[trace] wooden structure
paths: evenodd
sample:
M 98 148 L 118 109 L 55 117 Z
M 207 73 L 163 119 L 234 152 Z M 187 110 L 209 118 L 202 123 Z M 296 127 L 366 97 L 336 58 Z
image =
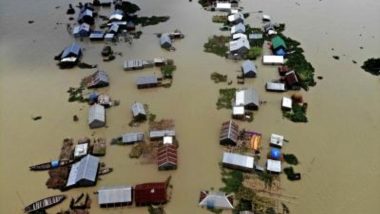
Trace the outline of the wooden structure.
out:
M 33 203 L 25 207 L 24 210 L 25 213 L 34 213 L 41 210 L 44 210 L 60 203 L 67 198 L 66 197 L 65 195 L 54 195 L 56 196 L 51 196 L 40 200 Z
M 224 122 L 221 129 L 219 139 L 221 145 L 236 145 L 238 141 L 239 131 L 239 127 L 236 123 L 231 120 L 230 121 Z

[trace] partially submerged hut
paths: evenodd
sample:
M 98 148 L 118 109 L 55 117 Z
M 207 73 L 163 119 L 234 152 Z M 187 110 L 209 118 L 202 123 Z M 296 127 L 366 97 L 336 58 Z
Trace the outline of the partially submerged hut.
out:
M 136 83 L 138 89 L 148 88 L 157 87 L 159 84 L 158 78 L 156 76 L 152 75 L 148 76 L 142 76 L 137 78 Z
M 280 147 L 280 149 L 283 145 L 284 140 L 284 136 L 276 134 L 271 134 L 270 143 L 273 146 Z
M 287 48 L 284 40 L 279 36 L 274 36 L 271 41 L 272 45 L 272 50 L 275 55 L 280 56 L 285 56 L 286 54 L 286 48 Z
M 229 42 L 229 50 L 232 55 L 239 55 L 241 56 L 245 54 L 249 51 L 250 47 L 249 41 L 246 38 L 242 37 L 241 38 Z
M 223 192 L 217 192 L 201 191 L 199 201 L 199 206 L 205 207 L 209 209 L 232 209 L 234 208 L 233 203 L 233 195 L 231 194 L 227 194 Z
M 126 60 L 124 63 L 124 69 L 125 71 L 134 70 L 143 69 L 144 67 L 144 65 L 143 60 L 139 59 L 132 59 L 130 60 Z
M 167 186 L 168 185 L 164 182 L 159 182 L 157 183 L 149 183 L 139 184 L 135 186 L 135 200 L 136 206 L 140 206 L 155 205 L 164 204 L 168 201 L 167 190 L 166 192 Z
M 273 173 L 281 173 L 282 170 L 281 165 L 281 161 L 277 160 L 268 159 L 267 162 L 267 171 L 269 171 Z
M 108 74 L 104 71 L 103 70 L 99 70 L 97 71 L 91 75 L 83 79 L 83 83 L 85 84 L 87 88 L 91 89 L 92 88 L 98 88 L 105 87 L 109 86 L 109 78 Z
M 237 24 L 232 26 L 231 29 L 231 36 L 232 34 L 241 33 L 245 33 L 246 29 L 244 24 L 243 23 L 239 23 Z
M 104 40 L 105 32 L 101 31 L 92 31 L 90 35 L 89 36 L 90 40 L 93 41 L 102 41 Z
M 221 145 L 236 145 L 238 141 L 239 131 L 239 127 L 236 123 L 231 120 L 230 121 L 224 122 L 221 129 L 219 139 Z
M 284 58 L 283 56 L 269 55 L 264 55 L 262 60 L 263 64 L 276 65 L 280 65 L 284 64 Z
M 78 23 L 83 24 L 81 23 L 86 23 L 90 25 L 93 25 L 95 23 L 93 11 L 87 8 L 84 8 L 79 14 L 78 19 Z
M 250 60 L 245 60 L 242 64 L 241 69 L 244 77 L 249 78 L 251 78 L 256 77 L 257 73 L 257 68 L 254 63 Z
M 287 88 L 288 89 L 295 90 L 299 90 L 301 88 L 300 83 L 296 74 L 294 70 L 287 72 L 284 76 L 284 81 Z
M 235 106 L 244 106 L 245 109 L 250 110 L 258 110 L 259 108 L 260 103 L 259 98 L 257 91 L 253 88 L 250 88 L 248 89 L 236 91 L 235 96 Z
M 281 102 L 281 106 L 282 110 L 286 111 L 290 111 L 292 108 L 292 99 L 288 97 L 283 97 Z
M 161 130 L 151 130 L 149 133 L 150 140 L 160 140 L 164 138 L 166 136 L 168 136 L 175 137 L 176 133 L 174 129 L 163 129 Z
M 215 6 L 215 10 L 217 11 L 230 12 L 232 7 L 231 3 L 227 2 L 221 2 L 217 1 Z
M 133 188 L 130 186 L 116 186 L 114 187 L 104 187 L 98 190 L 98 203 L 101 208 L 113 207 L 124 206 L 132 205 L 133 201 Z
M 157 151 L 157 161 L 158 169 L 161 170 L 172 170 L 177 169 L 177 147 L 174 145 L 169 144 L 165 144 L 161 146 L 160 146 Z
M 245 110 L 244 106 L 234 106 L 233 109 L 232 117 L 233 119 L 237 119 L 241 120 L 244 119 L 245 115 Z
M 269 91 L 278 92 L 282 92 L 286 91 L 285 84 L 283 83 L 271 82 L 267 82 L 266 85 L 266 90 Z
M 224 152 L 222 162 L 223 166 L 234 169 L 237 169 L 245 171 L 253 171 L 254 169 L 254 157 L 235 153 Z
M 172 46 L 172 42 L 169 34 L 167 33 L 165 33 L 161 35 L 160 40 L 160 44 L 162 48 L 169 50 Z
M 88 154 L 89 144 L 87 143 L 80 143 L 82 144 L 78 144 L 75 146 L 74 153 L 74 159 L 78 159 L 82 157 L 87 155 Z
M 90 30 L 90 25 L 86 23 L 83 23 L 74 27 L 72 33 L 75 38 L 86 37 L 88 37 L 90 34 L 91 28 Z
M 81 187 L 88 186 L 93 186 L 96 184 L 97 180 L 98 171 L 100 160 L 96 157 L 91 155 L 87 155 L 78 162 L 72 165 L 67 182 L 66 187 L 81 186 Z
M 79 61 L 82 55 L 82 51 L 80 46 L 78 44 L 74 43 L 64 49 L 61 53 L 62 54 L 58 55 L 56 59 L 57 59 L 61 62 L 59 62 L 59 66 L 63 68 L 70 68 L 76 65 Z
M 147 119 L 147 115 L 144 105 L 142 103 L 134 102 L 136 103 L 132 104 L 131 109 L 133 117 L 135 121 L 143 121 Z
M 88 122 L 89 126 L 91 129 L 95 128 L 99 128 L 104 127 L 106 123 L 106 119 L 105 110 L 104 106 L 97 104 L 95 104 L 91 106 L 89 110 L 89 115 Z
M 122 143 L 127 144 L 132 144 L 138 142 L 142 142 L 144 139 L 144 133 L 142 132 L 133 132 L 131 133 L 127 133 L 122 135 Z
M 229 23 L 233 24 L 236 25 L 234 24 L 244 23 L 244 16 L 243 14 L 239 12 L 239 13 L 232 14 L 227 17 Z

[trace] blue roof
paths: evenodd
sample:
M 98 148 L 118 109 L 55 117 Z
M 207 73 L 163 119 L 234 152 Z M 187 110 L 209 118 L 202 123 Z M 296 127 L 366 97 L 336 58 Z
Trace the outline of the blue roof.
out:
M 64 58 L 68 57 L 72 54 L 76 56 L 79 56 L 81 53 L 81 48 L 78 44 L 74 43 L 73 44 L 64 49 L 63 53 L 61 55 L 61 59 Z
M 281 158 L 281 150 L 276 148 L 271 148 L 270 154 L 270 158 L 276 160 L 280 160 Z
M 282 48 L 279 49 L 275 51 L 275 55 L 280 56 L 285 56 L 286 55 L 286 51 Z

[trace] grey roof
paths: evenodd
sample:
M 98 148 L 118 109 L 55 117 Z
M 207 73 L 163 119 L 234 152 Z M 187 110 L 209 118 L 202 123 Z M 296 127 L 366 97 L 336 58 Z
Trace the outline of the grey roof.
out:
M 251 33 L 253 34 L 249 34 L 248 37 L 250 39 L 263 39 L 263 34 L 261 33 Z
M 168 33 L 164 33 L 166 34 L 162 34 L 160 38 L 160 45 L 162 46 L 166 44 L 170 44 L 171 46 L 171 41 L 170 37 Z
M 81 32 L 88 32 L 86 33 L 90 32 L 90 25 L 87 24 L 87 23 L 83 23 L 79 25 L 78 25 L 73 28 L 73 34 L 76 35 L 74 34 L 79 34 Z
M 244 24 L 242 23 L 238 23 L 240 24 L 237 24 L 231 27 L 231 34 L 240 33 L 244 33 L 246 29 Z
M 93 16 L 93 11 L 90 10 L 90 9 L 86 9 L 82 11 L 81 11 L 79 15 L 78 20 L 80 20 L 84 18 L 86 16 L 94 17 Z
M 200 206 L 216 208 L 225 209 L 232 209 L 234 208 L 228 198 L 231 195 L 226 195 L 226 193 L 222 192 L 209 192 L 211 193 L 206 193 L 206 197 L 199 203 Z
M 98 190 L 98 202 L 100 205 L 105 204 L 124 203 L 128 203 L 132 202 L 132 187 L 130 186 L 120 186 L 118 187 L 104 187 Z
M 142 69 L 144 67 L 143 60 L 139 59 L 133 59 L 129 60 L 126 60 L 124 63 L 124 68 L 125 70 L 138 69 Z
M 253 73 L 257 74 L 257 69 L 255 65 L 252 61 L 248 60 L 244 61 L 242 64 L 242 68 L 243 74 L 248 74 L 246 73 L 255 72 Z
M 81 48 L 78 44 L 74 43 L 69 46 L 65 48 L 61 55 L 61 59 L 71 56 L 71 55 L 78 56 L 81 54 Z
M 100 159 L 96 157 L 91 155 L 87 155 L 78 162 L 72 165 L 66 186 L 70 186 L 74 185 L 78 182 L 83 179 L 85 179 L 89 181 L 95 182 L 98 170 L 99 163 Z
M 109 78 L 108 74 L 104 71 L 103 70 L 99 70 L 93 74 L 94 76 L 94 83 L 109 83 Z
M 112 24 L 110 27 L 108 32 L 117 33 L 119 30 L 119 25 L 115 24 Z
M 137 78 L 136 83 L 138 85 L 154 84 L 157 84 L 158 82 L 158 80 L 156 76 L 152 75 L 153 76 L 142 76 Z
M 235 105 L 237 106 L 241 106 L 241 105 L 245 106 L 250 104 L 254 104 L 257 106 L 259 106 L 260 105 L 259 98 L 258 94 L 254 88 L 249 88 L 251 89 L 241 90 L 236 92 L 235 101 Z
M 174 136 L 176 135 L 175 130 L 152 130 L 151 132 L 150 130 L 149 137 L 152 138 L 158 138 L 166 136 Z
M 240 37 L 239 39 L 232 41 L 230 41 L 229 45 L 231 53 L 232 52 L 237 51 L 242 48 L 250 49 L 249 41 L 245 38 L 244 37 Z
M 89 125 L 90 125 L 95 122 L 96 123 L 100 122 L 101 123 L 105 123 L 105 110 L 104 106 L 97 104 L 95 104 L 91 106 L 89 110 L 89 114 L 88 121 Z
M 99 38 L 97 39 L 101 38 L 104 38 L 105 33 L 102 31 L 94 31 L 92 32 L 91 33 L 89 37 L 91 38 L 89 39 L 94 38 L 92 39 Z
M 122 142 L 125 143 L 132 143 L 140 141 L 143 141 L 144 137 L 144 133 L 142 132 L 137 132 L 133 133 L 127 133 L 123 135 L 122 136 Z
M 143 104 L 141 103 L 136 102 L 136 103 L 133 104 L 131 108 L 133 116 L 135 117 L 141 114 L 144 115 L 146 115 L 146 112 Z
M 244 155 L 239 154 L 235 153 L 224 152 L 223 154 L 223 158 L 222 163 L 225 164 L 232 165 L 244 168 L 253 170 L 254 168 L 254 158 L 250 156 Z

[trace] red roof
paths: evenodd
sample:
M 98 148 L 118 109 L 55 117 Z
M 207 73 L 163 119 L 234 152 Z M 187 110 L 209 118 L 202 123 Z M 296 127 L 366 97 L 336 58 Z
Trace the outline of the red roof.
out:
M 166 182 L 159 182 L 157 183 L 148 183 L 140 184 L 135 186 L 135 201 L 137 206 L 141 205 L 158 204 L 162 204 L 167 202 Z
M 165 164 L 168 164 L 177 165 L 177 150 L 176 146 L 172 145 L 164 145 L 158 148 L 157 157 L 157 163 L 159 167 Z
M 299 82 L 297 77 L 294 71 L 291 71 L 285 74 L 285 81 L 288 86 L 292 86 L 293 85 L 298 84 L 298 82 Z

